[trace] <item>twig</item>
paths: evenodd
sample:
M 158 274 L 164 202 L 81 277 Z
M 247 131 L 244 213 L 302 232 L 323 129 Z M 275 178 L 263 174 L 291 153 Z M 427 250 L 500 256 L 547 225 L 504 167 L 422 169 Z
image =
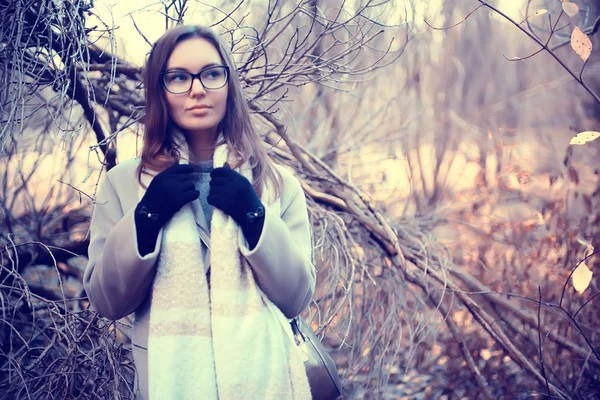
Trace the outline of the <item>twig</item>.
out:
M 83 195 L 87 197 L 91 200 L 94 201 L 94 199 L 89 195 L 81 190 L 66 182 L 61 181 L 63 180 L 58 180 L 57 182 L 64 184 L 68 186 L 79 193 L 80 195 L 80 204 L 81 202 L 81 195 Z
M 435 27 L 430 24 L 425 18 L 424 22 L 431 28 L 435 30 L 448 30 L 456 27 L 465 22 L 471 15 L 484 6 L 485 5 L 481 4 L 478 6 L 470 12 L 460 21 L 450 26 L 444 27 Z
M 541 373 L 545 380 L 547 395 L 550 396 L 550 389 L 548 379 L 546 375 L 544 363 L 544 355 L 543 351 L 542 334 L 541 311 L 542 297 L 541 288 L 542 287 L 538 286 L 538 305 L 537 309 L 538 325 L 538 345 L 540 361 Z
M 153 45 L 139 28 L 132 14 L 129 14 L 130 17 L 133 23 L 135 28 L 138 33 L 149 46 L 152 47 Z
M 435 307 L 436 305 L 444 320 L 451 332 L 456 342 L 458 342 L 464 359 L 468 366 L 470 368 L 483 395 L 486 399 L 491 400 L 495 398 L 491 392 L 488 383 L 477 366 L 465 341 L 463 335 L 461 335 L 456 324 L 445 305 L 431 298 L 432 303 Z

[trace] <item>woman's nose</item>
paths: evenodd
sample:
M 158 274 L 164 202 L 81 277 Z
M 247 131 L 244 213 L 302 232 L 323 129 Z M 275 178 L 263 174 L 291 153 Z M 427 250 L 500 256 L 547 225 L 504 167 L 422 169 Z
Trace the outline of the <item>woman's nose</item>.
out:
M 206 90 L 200 80 L 200 77 L 194 77 L 192 81 L 192 86 L 190 92 L 191 96 L 199 96 L 204 95 L 206 94 Z

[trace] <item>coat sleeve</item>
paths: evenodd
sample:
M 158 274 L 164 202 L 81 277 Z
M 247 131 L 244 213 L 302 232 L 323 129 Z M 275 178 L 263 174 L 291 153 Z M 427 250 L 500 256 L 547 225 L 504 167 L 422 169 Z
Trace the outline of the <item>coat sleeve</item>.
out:
M 153 252 L 142 257 L 139 253 L 137 243 L 137 236 L 134 217 L 135 208 L 124 213 L 116 191 L 108 174 L 103 181 L 98 192 L 90 227 L 90 242 L 88 252 L 89 260 L 84 275 L 84 287 L 92 307 L 101 315 L 110 319 L 115 320 L 122 318 L 133 312 L 143 301 L 147 295 L 155 275 L 156 267 L 162 235 L 162 229 L 159 234 Z
M 299 182 L 294 178 L 294 194 L 291 201 L 281 214 L 273 213 L 266 207 L 263 229 L 258 242 L 251 251 L 241 233 L 240 238 L 240 250 L 252 267 L 261 289 L 282 312 L 288 318 L 292 318 L 300 314 L 308 304 L 315 290 L 316 274 L 312 261 L 312 240 L 305 196 Z

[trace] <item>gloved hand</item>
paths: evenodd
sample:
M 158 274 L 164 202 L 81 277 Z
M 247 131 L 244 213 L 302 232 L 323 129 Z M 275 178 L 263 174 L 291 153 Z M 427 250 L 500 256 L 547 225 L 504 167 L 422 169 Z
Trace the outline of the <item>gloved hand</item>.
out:
M 195 189 L 194 180 L 197 179 L 201 167 L 194 165 L 175 164 L 155 176 L 148 187 L 144 195 L 136 207 L 135 218 L 138 247 L 139 253 L 143 256 L 152 252 L 160 229 L 170 218 L 186 204 L 198 198 L 200 192 Z
M 233 218 L 236 223 L 240 226 L 248 242 L 250 249 L 254 248 L 260 237 L 264 223 L 264 207 L 253 187 L 250 181 L 240 174 L 225 164 L 225 167 L 215 168 L 211 173 L 211 177 L 209 194 L 207 200 L 209 204 L 221 210 L 226 214 Z

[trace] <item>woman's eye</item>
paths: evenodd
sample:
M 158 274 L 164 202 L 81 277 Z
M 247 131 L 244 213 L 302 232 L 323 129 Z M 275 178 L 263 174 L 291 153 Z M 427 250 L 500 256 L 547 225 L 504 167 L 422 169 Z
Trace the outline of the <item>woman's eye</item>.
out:
M 189 78 L 190 77 L 186 74 L 182 73 L 173 73 L 175 74 L 171 74 L 168 76 L 168 80 L 171 82 L 183 82 L 188 80 Z
M 216 79 L 220 79 L 223 75 L 223 72 L 219 69 L 216 69 L 212 70 L 206 71 L 206 73 L 204 74 L 206 78 L 214 80 Z

